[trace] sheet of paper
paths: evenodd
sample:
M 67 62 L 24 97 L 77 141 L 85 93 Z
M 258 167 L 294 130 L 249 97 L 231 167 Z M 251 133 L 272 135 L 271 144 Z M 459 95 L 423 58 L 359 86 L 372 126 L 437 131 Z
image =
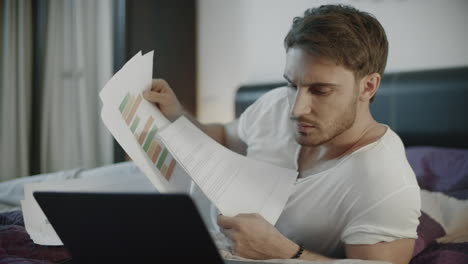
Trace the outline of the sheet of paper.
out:
M 160 192 L 186 191 L 189 177 L 172 156 L 167 149 L 156 137 L 157 132 L 170 124 L 156 106 L 143 99 L 142 92 L 151 88 L 152 74 L 153 52 L 149 52 L 143 56 L 139 53 L 126 63 L 122 69 L 108 81 L 100 93 L 100 96 L 104 106 L 101 112 L 101 118 L 106 126 L 120 145 Z
M 119 112 L 108 109 L 105 105 L 101 112 L 101 116 L 104 123 L 116 140 L 155 187 L 160 192 L 183 192 L 187 193 L 189 190 L 190 178 L 184 170 L 180 167 L 164 145 L 156 137 L 156 133 L 146 132 L 147 136 L 143 137 L 144 140 L 139 141 L 136 136 L 132 133 L 128 126 L 123 120 Z M 141 134 L 145 133 L 142 130 Z
M 259 213 L 268 221 L 274 225 L 279 217 L 291 193 L 297 174 L 295 170 L 278 167 L 271 164 L 251 159 L 231 151 L 219 144 L 201 131 L 186 118 L 181 117 L 159 133 L 159 137 L 168 148 L 181 166 L 183 167 L 209 199 L 213 202 L 224 215 L 233 216 L 239 213 Z
M 142 95 L 143 91 L 151 89 L 152 83 L 152 74 L 153 52 L 150 52 L 142 56 L 138 53 L 124 65 L 122 69 L 115 74 L 106 84 L 99 94 L 100 97 L 105 107 L 119 111 L 125 121 L 130 127 L 139 122 L 145 122 L 139 114 L 144 113 L 153 119 L 152 124 L 159 129 L 171 124 L 158 109 L 158 108 L 151 103 L 143 99 Z
M 31 238 L 35 244 L 56 246 L 63 245 L 63 243 L 57 235 L 51 224 L 50 224 L 45 216 L 39 206 L 35 206 L 32 202 L 27 200 L 21 201 L 21 206 L 26 230 Z

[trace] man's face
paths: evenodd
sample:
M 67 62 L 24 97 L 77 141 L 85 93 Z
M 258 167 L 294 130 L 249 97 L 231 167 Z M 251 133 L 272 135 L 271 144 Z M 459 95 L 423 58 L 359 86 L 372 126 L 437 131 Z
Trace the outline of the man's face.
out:
M 307 146 L 318 146 L 331 140 L 343 133 L 352 126 L 356 118 L 357 107 L 358 89 L 353 73 L 341 66 L 338 66 L 331 61 L 311 54 L 299 47 L 295 47 L 288 50 L 286 58 L 286 64 L 284 76 L 292 88 L 296 90 L 296 97 L 294 105 L 291 111 L 291 119 L 295 121 L 296 135 L 296 140 L 300 145 Z

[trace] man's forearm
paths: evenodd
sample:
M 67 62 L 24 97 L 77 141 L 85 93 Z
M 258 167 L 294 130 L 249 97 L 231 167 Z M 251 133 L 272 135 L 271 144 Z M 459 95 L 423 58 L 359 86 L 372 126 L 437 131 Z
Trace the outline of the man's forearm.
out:
M 306 250 L 304 250 L 298 259 L 316 261 L 329 261 L 334 260 L 336 259 L 329 258 L 313 252 Z M 289 240 L 287 244 L 284 245 L 285 248 L 290 248 L 289 250 L 284 253 L 289 255 L 283 255 L 284 259 L 292 258 L 295 252 L 299 251 L 299 245 L 290 240 Z
M 335 260 L 335 259 L 320 255 L 320 254 L 315 253 L 305 250 L 304 251 L 300 257 L 299 258 L 299 259 L 315 261 L 330 261 Z

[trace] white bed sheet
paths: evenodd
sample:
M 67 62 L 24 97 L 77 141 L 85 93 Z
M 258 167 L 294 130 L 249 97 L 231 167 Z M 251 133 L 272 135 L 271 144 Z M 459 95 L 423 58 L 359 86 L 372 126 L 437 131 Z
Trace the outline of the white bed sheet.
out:
M 117 178 L 133 178 L 132 184 L 139 187 L 138 189 L 142 191 L 156 191 L 154 187 L 144 174 L 137 168 L 133 162 L 125 162 L 114 164 L 92 169 L 84 169 L 80 168 L 69 170 L 25 177 L 0 183 L 0 212 L 20 209 L 20 203 L 24 198 L 23 185 L 29 183 L 37 183 L 49 181 L 95 177 L 102 177 L 111 180 Z M 292 259 L 288 260 L 270 260 L 256 261 L 244 259 L 233 255 L 226 249 L 226 242 L 223 238 L 216 223 L 217 210 L 200 190 L 191 182 L 187 182 L 188 193 L 190 192 L 207 226 L 220 250 L 221 255 L 225 258 L 227 264 L 250 263 L 277 263 L 312 264 L 332 263 L 337 264 L 383 264 L 388 262 L 371 261 L 344 259 L 346 260 L 337 260 L 332 262 L 312 261 L 296 260 Z

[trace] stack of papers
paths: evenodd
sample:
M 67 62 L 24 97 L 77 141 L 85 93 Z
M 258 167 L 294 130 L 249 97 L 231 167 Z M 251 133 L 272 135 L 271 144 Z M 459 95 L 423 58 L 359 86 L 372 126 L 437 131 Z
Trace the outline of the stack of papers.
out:
M 102 119 L 109 130 L 123 148 L 160 192 L 178 191 L 177 177 L 184 178 L 187 174 L 219 210 L 223 215 L 232 216 L 241 213 L 259 213 L 272 224 L 276 222 L 283 209 L 292 190 L 297 174 L 294 170 L 278 167 L 271 164 L 250 159 L 234 152 L 221 145 L 204 133 L 183 116 L 172 123 L 168 121 L 156 106 L 142 98 L 142 93 L 146 90 L 151 90 L 153 51 L 142 56 L 140 52 L 132 58 L 106 85 L 101 91 L 100 96 L 103 102 Z
M 205 134 L 183 116 L 172 123 L 159 111 L 158 107 L 144 99 L 142 93 L 146 90 L 151 89 L 153 52 L 142 55 L 140 51 L 122 67 L 108 82 L 99 94 L 103 104 L 101 115 L 102 120 L 116 140 L 159 192 L 187 192 L 187 180 L 191 179 L 223 215 L 232 216 L 242 213 L 259 213 L 269 222 L 274 225 L 279 217 L 292 191 L 297 174 L 295 170 L 278 167 L 268 163 L 251 159 L 227 149 Z M 29 214 L 40 214 L 37 210 Z M 23 210 L 31 206 L 24 205 Z

